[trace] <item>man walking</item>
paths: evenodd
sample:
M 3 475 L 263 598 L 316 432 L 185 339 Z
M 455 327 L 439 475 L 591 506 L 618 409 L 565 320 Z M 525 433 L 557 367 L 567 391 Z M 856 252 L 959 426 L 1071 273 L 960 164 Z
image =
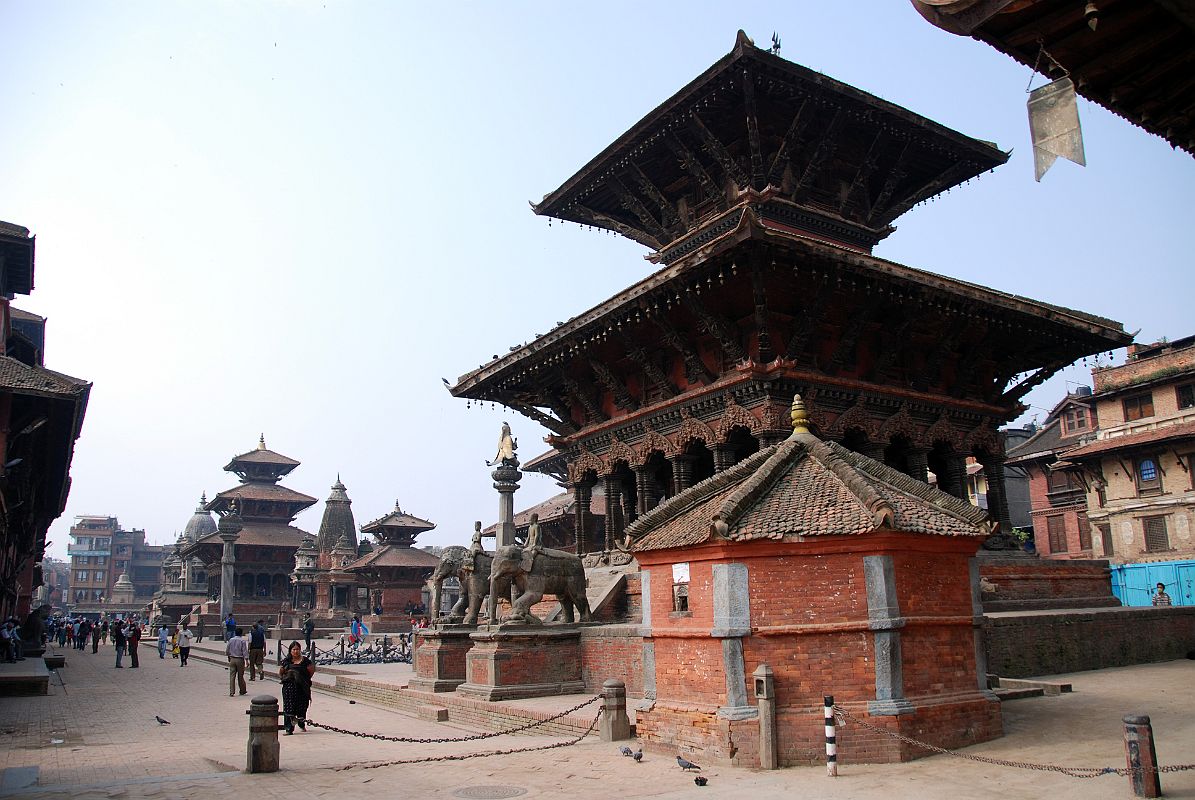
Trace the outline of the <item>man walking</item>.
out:
M 233 637 L 228 640 L 226 647 L 226 653 L 229 663 L 229 696 L 233 697 L 239 680 L 240 695 L 246 695 L 247 689 L 244 675 L 246 662 L 248 655 L 248 643 L 244 637 L 242 628 L 235 628 Z
M 264 621 L 259 619 L 251 629 L 248 649 L 250 681 L 254 681 L 256 676 L 264 680 L 264 660 L 266 648 L 266 639 Z
M 130 621 L 128 636 L 128 647 L 131 660 L 131 668 L 139 668 L 138 651 L 138 647 L 141 637 L 141 626 L 138 618 L 135 614 Z
M 159 655 L 160 659 L 164 659 L 169 639 L 169 633 L 165 624 L 161 624 L 159 628 L 157 636 L 157 642 Z
M 195 639 L 195 643 L 201 643 L 203 639 L 205 631 L 205 624 L 202 616 L 200 616 L 198 622 Z
M 305 637 L 306 651 L 310 654 L 312 646 L 312 637 L 314 630 L 314 623 L 309 613 L 304 615 L 302 626 L 302 629 Z
M 224 640 L 229 641 L 236 635 L 236 623 L 233 615 L 230 611 L 223 623 L 224 629 Z
M 180 667 L 186 667 L 193 639 L 193 634 L 185 621 L 180 624 L 177 636 L 177 642 L 179 651 L 180 663 Z
M 103 635 L 103 628 L 101 624 L 97 622 L 92 629 L 91 636 L 92 654 L 97 654 L 100 641 Z
M 124 627 L 121 621 L 113 619 L 110 627 L 116 654 L 116 661 L 115 668 L 123 668 L 122 661 L 127 644 Z

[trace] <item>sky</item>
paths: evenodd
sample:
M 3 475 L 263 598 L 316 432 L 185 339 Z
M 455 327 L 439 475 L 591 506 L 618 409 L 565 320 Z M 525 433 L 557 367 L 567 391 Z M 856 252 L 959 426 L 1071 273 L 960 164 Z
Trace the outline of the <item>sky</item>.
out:
M 474 520 L 495 521 L 498 501 L 486 466 L 504 420 L 511 422 L 524 462 L 544 451 L 545 429 L 516 414 L 451 398 L 443 384 L 591 307 L 653 271 L 644 248 L 628 239 L 536 218 L 527 205 L 559 186 L 616 137 L 730 50 L 740 27 L 763 46 L 778 33 L 783 56 L 1013 153 L 1008 164 L 902 216 L 876 256 L 1114 319 L 1144 342 L 1190 335 L 1195 278 L 1189 241 L 1195 217 L 1195 160 L 1090 102 L 1079 101 L 1088 167 L 1060 161 L 1035 184 L 1025 105 L 1030 71 L 981 43 L 940 32 L 902 1 L 503 3 L 305 2 L 0 2 L 0 217 L 37 235 L 36 289 L 14 305 L 47 317 L 46 365 L 95 384 L 72 466 L 73 485 L 65 513 L 51 526 L 49 554 L 62 558 L 75 515 L 112 515 L 157 543 L 173 542 L 199 501 L 237 483 L 222 466 L 258 442 L 303 462 L 283 484 L 320 499 L 295 524 L 314 533 L 336 477 L 346 484 L 358 525 L 401 508 L 438 524 L 418 544 L 468 543 Z M 1071 366 L 1027 397 L 1039 421 L 1070 386 L 1090 382 L 1090 364 Z M 522 509 L 561 491 L 550 478 L 528 473 L 514 501 Z

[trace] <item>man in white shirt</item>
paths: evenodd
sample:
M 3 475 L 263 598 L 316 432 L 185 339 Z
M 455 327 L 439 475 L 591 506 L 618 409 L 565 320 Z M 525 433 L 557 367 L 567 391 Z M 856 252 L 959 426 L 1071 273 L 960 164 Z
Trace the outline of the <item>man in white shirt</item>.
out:
M 244 636 L 243 629 L 238 627 L 235 631 L 235 635 L 227 641 L 226 652 L 229 662 L 229 697 L 234 696 L 237 683 L 239 678 L 239 694 L 244 696 L 247 692 L 245 677 L 245 668 L 248 657 L 248 642 Z

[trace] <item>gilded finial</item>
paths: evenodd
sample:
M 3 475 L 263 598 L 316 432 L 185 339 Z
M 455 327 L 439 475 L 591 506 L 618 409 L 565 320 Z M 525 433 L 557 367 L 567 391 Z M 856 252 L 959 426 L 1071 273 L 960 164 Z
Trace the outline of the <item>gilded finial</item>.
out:
M 800 394 L 795 394 L 791 409 L 791 419 L 794 433 L 810 433 L 808 426 L 809 420 L 805 406 Z
M 267 450 L 266 444 L 264 440 L 264 433 L 262 433 L 259 438 L 258 450 Z

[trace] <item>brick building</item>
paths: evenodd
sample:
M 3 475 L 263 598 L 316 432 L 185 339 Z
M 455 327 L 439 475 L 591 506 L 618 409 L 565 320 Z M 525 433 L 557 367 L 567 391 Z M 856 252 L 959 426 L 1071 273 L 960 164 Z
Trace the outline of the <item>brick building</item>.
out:
M 1175 341 L 1129 346 L 1126 364 L 1093 370 L 1094 390 L 1093 401 L 1098 427 L 1095 440 L 1065 454 L 1067 460 L 1081 466 L 1089 480 L 1085 488 L 1088 518 L 1098 533 L 1092 546 L 1097 555 L 1119 564 L 1195 558 L 1195 404 L 1195 336 Z
M 658 751 L 701 754 L 704 758 L 742 766 L 758 766 L 757 711 L 748 689 L 750 675 L 763 663 L 774 672 L 780 764 L 816 761 L 822 751 L 819 720 L 823 694 L 833 694 L 837 703 L 887 730 L 952 748 L 992 739 L 1002 733 L 999 703 L 987 688 L 982 637 L 976 622 L 980 615 L 979 572 L 974 557 L 992 525 L 984 511 L 866 457 L 810 434 L 800 401 L 793 403 L 794 435 L 674 497 L 627 527 L 642 573 L 645 694 L 655 702 L 637 713 L 637 732 L 646 745 Z M 896 761 L 920 756 L 893 739 L 849 725 L 839 729 L 839 750 L 854 761 Z
M 73 542 L 67 546 L 71 565 L 70 583 L 67 594 L 69 608 L 76 613 L 97 614 L 104 610 L 121 575 L 127 573 L 134 597 L 130 602 L 146 605 L 162 587 L 164 561 L 172 548 L 147 544 L 145 530 L 124 530 L 115 516 L 77 516 L 69 534 Z
M 1055 559 L 1091 558 L 1099 553 L 1093 546 L 1092 531 L 1087 512 L 1087 480 L 1080 465 L 1068 460 L 1068 454 L 1094 439 L 1099 423 L 1093 407 L 1092 390 L 1088 387 L 1079 387 L 1077 391 L 1066 396 L 1051 409 L 1039 432 L 1008 452 L 1007 466 L 1022 468 L 1029 477 L 1029 488 L 1035 548 L 1040 556 Z

